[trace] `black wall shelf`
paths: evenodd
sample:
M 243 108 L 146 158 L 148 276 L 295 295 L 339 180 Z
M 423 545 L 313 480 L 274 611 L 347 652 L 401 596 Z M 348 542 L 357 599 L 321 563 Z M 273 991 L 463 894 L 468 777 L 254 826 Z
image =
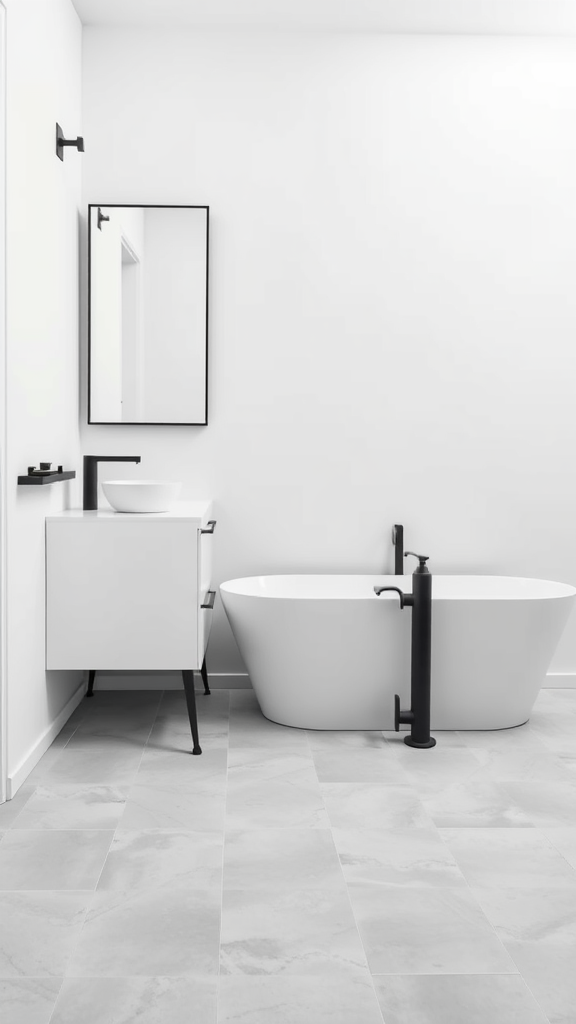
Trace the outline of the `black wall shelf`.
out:
M 18 476 L 18 485 L 46 485 L 54 482 L 67 480 L 75 478 L 77 472 L 73 471 L 65 471 L 59 472 L 55 471 L 48 474 L 40 474 L 24 475 Z

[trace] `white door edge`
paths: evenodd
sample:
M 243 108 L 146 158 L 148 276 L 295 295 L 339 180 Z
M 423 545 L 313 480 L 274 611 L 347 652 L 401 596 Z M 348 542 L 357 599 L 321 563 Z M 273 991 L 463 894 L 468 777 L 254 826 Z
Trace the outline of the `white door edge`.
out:
M 0 803 L 6 799 L 7 759 L 7 608 L 6 600 L 7 550 L 6 536 L 7 488 L 6 474 L 7 470 L 7 410 L 6 337 L 6 48 L 6 30 L 7 14 L 4 0 L 0 0 Z

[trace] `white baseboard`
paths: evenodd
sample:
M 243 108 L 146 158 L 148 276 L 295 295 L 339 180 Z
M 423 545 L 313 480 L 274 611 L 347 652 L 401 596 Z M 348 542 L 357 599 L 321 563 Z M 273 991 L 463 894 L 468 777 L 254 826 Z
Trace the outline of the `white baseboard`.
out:
M 576 673 L 548 673 L 544 685 L 545 688 L 576 688 Z
M 84 697 L 86 690 L 86 683 L 84 679 L 77 688 L 70 699 L 57 717 L 47 728 L 18 766 L 15 771 L 7 776 L 7 800 L 12 799 L 18 790 L 57 736 L 67 721 Z
M 127 672 L 97 671 L 95 678 L 94 692 L 105 690 L 183 690 L 183 685 L 181 672 Z M 250 688 L 251 684 L 248 675 L 244 673 L 208 673 L 209 688 L 217 689 L 228 688 L 233 689 Z M 198 686 L 200 683 L 200 676 L 198 672 L 197 677 Z
M 94 690 L 179 690 L 183 688 L 181 673 L 175 671 L 171 672 L 125 672 L 99 671 L 96 675 Z M 233 689 L 240 689 L 251 688 L 249 677 L 247 673 L 208 673 L 210 687 L 214 689 L 228 688 Z M 543 686 L 547 688 L 576 688 L 576 673 L 548 673 Z
M 97 671 L 93 690 L 181 690 L 183 686 L 181 673 L 175 671 L 165 672 L 127 672 Z M 214 689 L 251 689 L 251 683 L 247 673 L 208 673 L 210 687 Z M 548 673 L 543 686 L 547 688 L 576 688 L 576 673 Z M 81 699 L 77 698 L 77 690 L 70 702 L 77 700 L 69 712 L 66 707 L 57 720 L 59 722 L 64 714 L 65 717 L 46 746 L 47 747 Z

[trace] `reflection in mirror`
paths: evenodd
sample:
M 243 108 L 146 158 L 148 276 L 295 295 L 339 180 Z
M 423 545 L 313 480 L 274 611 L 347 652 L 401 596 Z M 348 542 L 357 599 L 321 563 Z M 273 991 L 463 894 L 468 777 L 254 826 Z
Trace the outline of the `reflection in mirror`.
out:
M 88 423 L 207 424 L 208 206 L 153 206 L 89 205 L 89 376 Z

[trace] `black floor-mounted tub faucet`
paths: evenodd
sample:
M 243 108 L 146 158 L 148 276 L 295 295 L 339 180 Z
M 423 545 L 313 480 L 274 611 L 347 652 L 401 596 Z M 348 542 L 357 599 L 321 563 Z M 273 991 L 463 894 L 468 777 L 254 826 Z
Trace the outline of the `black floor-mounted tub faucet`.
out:
M 419 564 L 413 574 L 413 585 L 412 594 L 405 594 L 400 588 L 393 586 L 374 586 L 374 592 L 378 595 L 386 591 L 396 591 L 400 598 L 400 608 L 407 606 L 412 607 L 411 662 L 411 710 L 401 711 L 399 695 L 395 695 L 395 730 L 399 731 L 400 724 L 410 724 L 412 732 L 404 737 L 404 743 L 417 748 L 432 748 L 437 742 L 430 735 L 431 663 L 431 635 L 432 577 L 426 565 L 429 556 L 417 555 L 412 552 L 406 552 L 405 556 L 412 555 L 419 559 Z

